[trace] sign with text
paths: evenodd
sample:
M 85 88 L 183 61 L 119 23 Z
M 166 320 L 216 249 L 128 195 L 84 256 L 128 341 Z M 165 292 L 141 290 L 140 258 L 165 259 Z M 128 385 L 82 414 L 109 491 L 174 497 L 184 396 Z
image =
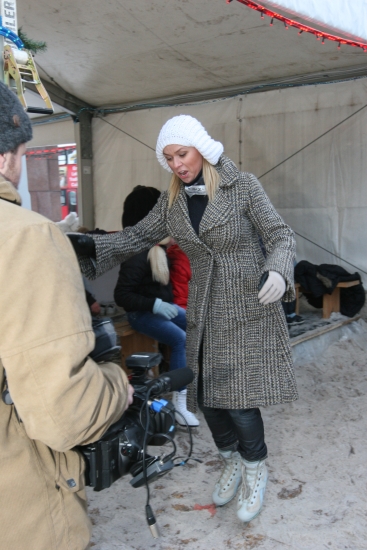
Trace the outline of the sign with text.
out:
M 0 5 L 1 9 L 0 12 L 2 19 L 2 26 L 7 28 L 12 31 L 16 34 L 18 34 L 17 21 L 17 15 L 16 2 L 11 0 L 0 0 Z M 4 37 L 4 43 L 6 44 L 13 45 L 12 41 L 11 41 Z
M 68 164 L 67 167 L 67 187 L 76 188 L 78 187 L 78 168 L 76 164 Z

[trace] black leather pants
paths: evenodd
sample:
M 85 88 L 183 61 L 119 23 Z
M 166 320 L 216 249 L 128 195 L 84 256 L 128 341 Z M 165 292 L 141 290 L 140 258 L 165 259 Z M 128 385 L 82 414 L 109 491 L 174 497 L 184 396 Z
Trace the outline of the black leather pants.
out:
M 198 398 L 198 404 L 204 415 L 206 421 L 210 429 L 215 443 L 218 448 L 223 451 L 232 450 L 237 450 L 244 459 L 248 461 L 258 461 L 267 457 L 267 449 L 264 438 L 264 428 L 260 410 L 258 408 L 244 409 L 223 409 L 206 407 L 203 403 L 203 390 L 202 377 L 199 375 Z

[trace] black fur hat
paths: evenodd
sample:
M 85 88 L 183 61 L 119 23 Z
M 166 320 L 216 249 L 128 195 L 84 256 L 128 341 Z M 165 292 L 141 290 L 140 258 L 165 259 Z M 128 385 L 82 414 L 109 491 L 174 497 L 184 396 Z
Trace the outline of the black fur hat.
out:
M 23 107 L 17 97 L 15 93 L 4 84 L 0 82 L 0 154 L 15 150 L 19 145 L 32 139 L 32 128 L 30 120 Z
M 123 228 L 136 225 L 140 221 L 150 212 L 157 202 L 160 196 L 161 192 L 157 189 L 153 187 L 138 185 L 133 190 L 126 198 L 123 206 L 122 225 Z

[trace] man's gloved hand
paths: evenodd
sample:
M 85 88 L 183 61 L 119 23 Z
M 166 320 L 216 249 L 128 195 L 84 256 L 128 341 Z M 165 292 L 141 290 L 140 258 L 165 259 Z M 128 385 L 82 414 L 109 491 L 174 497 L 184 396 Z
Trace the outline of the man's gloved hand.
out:
M 278 272 L 269 270 L 268 274 L 268 278 L 267 278 L 258 295 L 259 302 L 264 305 L 269 304 L 281 299 L 285 292 L 286 288 L 286 284 L 284 278 Z
M 159 298 L 156 298 L 153 308 L 153 312 L 154 314 L 158 314 L 164 317 L 165 319 L 170 320 L 177 316 L 178 315 L 178 311 L 176 307 L 172 304 L 163 301 Z
M 77 255 L 82 256 L 91 257 L 96 259 L 96 253 L 94 239 L 87 235 L 80 233 L 67 233 L 68 238 L 69 238 L 74 249 Z
M 129 384 L 128 387 L 128 398 L 126 406 L 124 412 L 126 411 L 129 406 L 133 403 L 134 389 L 134 387 L 133 386 Z

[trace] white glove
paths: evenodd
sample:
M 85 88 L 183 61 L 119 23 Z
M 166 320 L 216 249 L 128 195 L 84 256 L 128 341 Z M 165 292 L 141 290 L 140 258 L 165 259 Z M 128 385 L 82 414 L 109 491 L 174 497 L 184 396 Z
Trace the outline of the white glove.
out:
M 286 288 L 286 283 L 283 277 L 278 272 L 269 270 L 268 278 L 259 292 L 258 297 L 260 303 L 264 305 L 272 303 L 281 299 L 285 292 Z
M 65 233 L 72 232 L 77 232 L 78 228 L 80 227 L 79 218 L 75 212 L 71 212 L 62 220 L 54 223 Z

